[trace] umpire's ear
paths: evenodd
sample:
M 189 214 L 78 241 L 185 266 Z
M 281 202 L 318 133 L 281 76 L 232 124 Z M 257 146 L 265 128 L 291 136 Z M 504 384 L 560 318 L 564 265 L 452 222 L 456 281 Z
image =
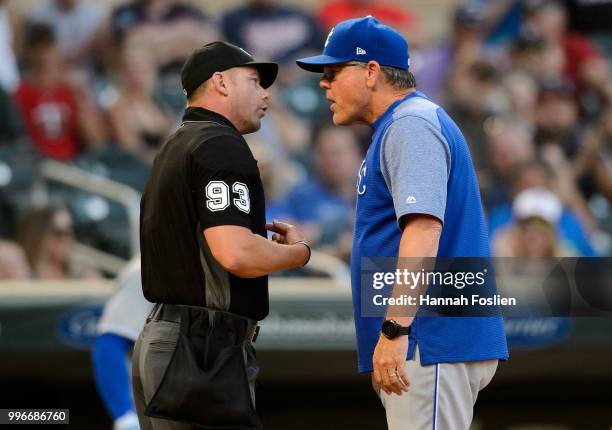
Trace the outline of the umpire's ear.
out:
M 229 78 L 228 74 L 224 72 L 215 72 L 210 79 L 212 87 L 218 92 L 224 96 L 228 96 L 229 92 L 227 82 Z

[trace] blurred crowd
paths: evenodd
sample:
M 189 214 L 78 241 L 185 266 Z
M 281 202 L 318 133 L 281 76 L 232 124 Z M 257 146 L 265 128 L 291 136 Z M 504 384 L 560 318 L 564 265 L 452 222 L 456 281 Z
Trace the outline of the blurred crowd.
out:
M 259 164 L 268 202 L 267 218 L 289 220 L 301 225 L 316 249 L 348 262 L 352 238 L 352 223 L 357 173 L 370 139 L 369 127 L 335 128 L 317 77 L 298 69 L 294 59 L 319 52 L 333 24 L 352 17 L 371 15 L 403 32 L 410 44 L 411 65 L 419 90 L 444 107 L 457 122 L 468 141 L 480 181 L 483 203 L 488 215 L 493 253 L 497 256 L 612 256 L 612 80 L 611 75 L 612 41 L 612 0 L 592 2 L 579 0 L 470 0 L 458 3 L 449 14 L 446 37 L 436 37 L 409 2 L 393 3 L 369 0 L 325 0 L 317 11 L 304 1 L 293 7 L 277 0 L 245 0 L 242 5 L 212 17 L 203 3 L 174 0 L 128 0 L 113 7 L 103 2 L 75 0 L 40 0 L 28 11 L 19 15 L 8 0 L 0 0 L 0 279 L 97 277 L 107 275 L 103 270 L 73 264 L 77 242 L 125 259 L 130 256 L 127 215 L 119 204 L 72 187 L 50 186 L 44 204 L 36 197 L 45 178 L 41 166 L 52 159 L 142 191 L 155 151 L 178 125 L 185 105 L 180 83 L 181 64 L 194 49 L 210 41 L 223 39 L 241 46 L 257 58 L 280 63 L 279 81 L 272 87 L 272 104 L 259 132 L 245 136 Z

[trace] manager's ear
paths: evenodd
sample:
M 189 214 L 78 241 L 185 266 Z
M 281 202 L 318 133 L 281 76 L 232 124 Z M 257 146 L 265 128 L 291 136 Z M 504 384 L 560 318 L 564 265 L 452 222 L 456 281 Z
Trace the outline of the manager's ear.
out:
M 366 85 L 369 88 L 373 88 L 379 80 L 383 78 L 381 68 L 378 62 L 372 60 L 367 63 L 366 68 L 367 72 Z
M 229 77 L 221 72 L 215 72 L 210 79 L 212 85 L 215 90 L 226 97 L 229 93 L 227 82 Z

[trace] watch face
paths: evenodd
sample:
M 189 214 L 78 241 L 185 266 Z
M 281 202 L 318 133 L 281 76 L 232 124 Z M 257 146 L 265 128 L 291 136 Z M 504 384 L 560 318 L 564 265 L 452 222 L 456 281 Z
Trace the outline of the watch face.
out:
M 398 336 L 398 328 L 399 328 L 395 322 L 391 320 L 387 320 L 383 323 L 382 328 L 382 332 L 384 336 L 390 339 L 392 339 Z

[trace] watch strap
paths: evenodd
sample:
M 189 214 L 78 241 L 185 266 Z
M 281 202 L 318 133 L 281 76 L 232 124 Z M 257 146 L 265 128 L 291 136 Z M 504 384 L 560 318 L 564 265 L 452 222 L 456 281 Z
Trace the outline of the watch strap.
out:
M 411 326 L 402 326 L 398 324 L 398 329 L 399 327 L 398 333 L 400 336 L 405 335 L 409 335 L 411 331 Z

